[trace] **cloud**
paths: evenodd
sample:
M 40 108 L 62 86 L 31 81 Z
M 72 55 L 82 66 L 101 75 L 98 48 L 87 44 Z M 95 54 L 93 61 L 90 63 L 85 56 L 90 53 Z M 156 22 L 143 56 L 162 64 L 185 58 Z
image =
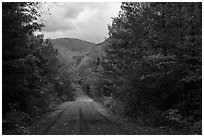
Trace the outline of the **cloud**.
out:
M 56 38 L 65 37 L 76 38 L 89 41 L 92 42 L 98 43 L 103 41 L 107 36 L 108 38 L 108 29 L 107 25 L 112 23 L 111 22 L 111 17 L 116 17 L 120 9 L 120 3 L 115 3 L 95 2 L 97 3 L 89 2 L 85 2 L 87 3 L 82 2 L 76 3 L 72 2 L 70 3 L 58 3 L 56 4 L 52 3 L 48 3 L 43 7 L 45 11 L 49 8 L 51 14 L 50 16 L 48 12 L 43 12 L 42 18 L 44 21 L 45 27 L 43 30 L 44 34 L 46 38 Z

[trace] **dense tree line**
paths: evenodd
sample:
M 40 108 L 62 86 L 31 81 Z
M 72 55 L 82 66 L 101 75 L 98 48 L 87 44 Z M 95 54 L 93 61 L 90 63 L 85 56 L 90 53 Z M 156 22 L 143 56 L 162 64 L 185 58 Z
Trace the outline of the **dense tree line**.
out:
M 12 2 L 8 2 L 2 3 L 2 35 L 2 47 L 3 51 L 2 60 L 2 73 L 3 77 L 2 86 L 2 96 L 3 118 L 3 134 L 29 134 L 29 131 L 25 128 L 32 124 L 34 118 L 38 117 L 47 110 L 52 108 L 55 103 L 59 102 L 62 98 L 64 99 L 72 96 L 69 91 L 71 87 L 67 74 L 63 74 L 64 71 L 60 70 L 65 66 L 59 60 L 58 56 L 59 54 L 57 50 L 53 48 L 53 46 L 49 40 L 43 39 L 43 35 L 39 35 L 35 36 L 33 32 L 38 31 L 44 26 L 38 20 L 41 14 L 39 7 L 42 3 L 18 2 L 20 3 Z
M 102 98 L 106 97 L 118 100 L 124 104 L 123 111 L 125 115 L 133 116 L 137 119 L 149 125 L 158 126 L 168 126 L 176 129 L 180 129 L 185 127 L 187 132 L 196 133 L 201 133 L 202 117 L 202 31 L 202 3 L 151 3 L 123 2 L 118 17 L 114 17 L 112 24 L 109 28 L 109 44 L 106 45 L 105 55 L 101 60 L 96 74 L 98 79 L 88 85 L 89 94 L 96 97 Z

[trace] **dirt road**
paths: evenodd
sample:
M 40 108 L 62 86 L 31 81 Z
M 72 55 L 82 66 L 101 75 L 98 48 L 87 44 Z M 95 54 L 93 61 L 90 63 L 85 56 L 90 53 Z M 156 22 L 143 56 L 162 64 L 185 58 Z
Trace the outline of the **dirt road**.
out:
M 48 119 L 50 119 L 44 123 L 43 126 L 38 127 L 34 134 L 60 135 L 74 135 L 72 134 L 81 135 L 88 135 L 92 134 L 97 135 L 103 134 L 102 135 L 110 134 L 108 135 L 127 134 L 135 134 L 135 133 L 127 129 L 125 129 L 124 125 L 121 124 L 112 119 L 111 114 L 111 112 L 103 106 L 98 103 L 94 101 L 88 96 L 84 94 L 82 90 L 78 89 L 77 92 L 77 96 L 75 100 L 75 101 L 66 102 L 60 105 L 55 111 L 51 113 Z
M 167 134 L 167 133 L 159 131 L 156 130 L 152 128 L 142 127 L 136 124 L 137 125 L 132 125 L 130 124 L 131 122 L 124 121 L 124 119 L 116 117 L 113 113 L 102 105 L 98 103 L 93 100 L 82 91 L 80 87 L 79 89 L 78 87 L 76 96 L 75 101 L 71 101 L 63 103 L 41 121 L 41 123 L 38 123 L 34 129 L 32 134 L 39 135 L 95 135 L 126 135 L 133 134 L 131 135 L 142 134 Z

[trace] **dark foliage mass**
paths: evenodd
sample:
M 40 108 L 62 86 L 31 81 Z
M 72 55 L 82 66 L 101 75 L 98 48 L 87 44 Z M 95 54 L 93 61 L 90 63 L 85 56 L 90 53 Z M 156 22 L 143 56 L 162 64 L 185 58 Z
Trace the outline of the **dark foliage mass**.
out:
M 113 18 L 113 22 L 109 29 L 109 33 L 110 37 L 106 45 L 105 54 L 101 60 L 96 74 L 98 80 L 89 84 L 85 84 L 85 88 L 93 97 L 102 98 L 104 103 L 113 105 L 117 111 L 119 110 L 126 115 L 133 116 L 147 125 L 158 126 L 167 126 L 176 129 L 182 129 L 184 133 L 197 134 L 201 134 L 202 116 L 202 29 L 202 3 L 125 3 L 121 5 L 121 10 L 118 17 Z
M 64 97 L 72 97 L 71 93 L 67 91 L 72 88 L 68 79 L 64 80 L 63 77 L 69 77 L 58 70 L 61 69 L 57 66 L 64 66 L 58 60 L 58 51 L 53 48 L 53 46 L 49 40 L 44 40 L 42 35 L 34 36 L 33 32 L 39 30 L 44 26 L 36 20 L 40 17 L 40 13 L 39 9 L 40 3 L 24 3 L 13 3 L 2 3 L 2 19 L 3 21 L 2 26 L 2 30 L 3 36 L 2 37 L 3 57 L 2 64 L 3 72 L 2 90 L 3 124 L 3 134 L 29 134 L 29 130 L 26 128 L 34 122 L 33 118 L 39 117 L 40 115 L 50 109 L 52 109 L 53 105 L 63 99 L 70 99 Z

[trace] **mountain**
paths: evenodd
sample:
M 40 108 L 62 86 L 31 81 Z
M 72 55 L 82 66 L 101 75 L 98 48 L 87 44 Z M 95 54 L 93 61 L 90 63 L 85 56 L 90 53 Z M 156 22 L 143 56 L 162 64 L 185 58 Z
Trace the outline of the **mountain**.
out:
M 58 50 L 60 54 L 59 59 L 65 67 L 66 71 L 69 71 L 72 76 L 75 82 L 79 80 L 85 82 L 90 81 L 95 77 L 97 72 L 95 71 L 100 71 L 101 67 L 100 66 L 100 62 L 103 57 L 105 53 L 105 47 L 110 43 L 110 39 L 106 39 L 104 42 L 97 44 L 92 43 L 85 41 L 84 41 L 77 39 L 65 38 L 63 38 L 59 39 L 52 39 L 51 41 L 56 49 L 58 49 Z
M 54 47 L 58 49 L 60 51 L 68 51 L 79 52 L 83 52 L 88 51 L 91 47 L 95 46 L 95 44 L 90 42 L 85 41 L 77 39 L 69 38 L 61 38 L 57 39 L 53 39 L 51 40 L 54 45 Z
M 61 55 L 61 59 L 62 57 L 67 62 L 74 63 L 76 67 L 77 66 L 78 66 L 84 69 L 85 68 L 92 66 L 93 66 L 99 57 L 103 55 L 104 51 L 103 50 L 104 42 L 100 43 L 101 44 L 96 44 L 89 42 L 77 39 L 69 38 L 60 38 L 58 39 L 51 39 L 51 41 L 55 49 L 56 48 L 58 50 Z
M 51 41 L 54 47 L 55 48 L 59 51 L 60 55 L 60 60 L 63 60 L 63 62 L 72 63 L 74 62 L 72 61 L 77 59 L 75 58 L 78 58 L 87 52 L 95 46 L 96 44 L 89 42 L 77 39 L 71 38 L 60 38 L 56 39 L 51 39 Z
M 81 81 L 85 82 L 89 81 L 95 77 L 97 68 L 100 68 L 100 61 L 104 55 L 105 54 L 104 50 L 107 44 L 108 46 L 109 42 L 109 39 L 108 39 L 101 43 L 97 44 L 91 43 L 86 41 L 78 40 L 80 39 L 65 38 L 62 38 L 58 39 L 52 39 L 51 41 L 53 44 L 54 48 L 58 49 L 59 53 L 60 53 L 59 58 L 59 59 L 63 65 L 61 66 L 65 66 L 66 71 L 69 71 L 74 81 Z

